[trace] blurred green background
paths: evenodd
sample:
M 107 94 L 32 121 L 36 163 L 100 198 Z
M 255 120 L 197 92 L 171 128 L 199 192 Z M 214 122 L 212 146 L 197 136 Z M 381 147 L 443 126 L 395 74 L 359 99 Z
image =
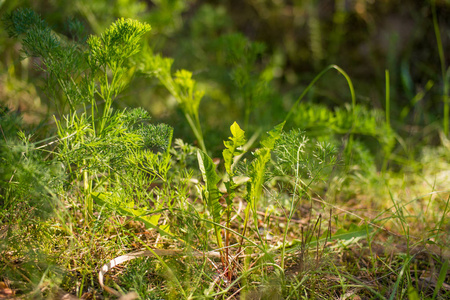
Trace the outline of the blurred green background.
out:
M 363 115 L 372 118 L 372 124 L 361 124 L 357 139 L 364 143 L 374 156 L 383 147 L 385 99 L 385 69 L 390 72 L 390 115 L 392 127 L 397 134 L 405 139 L 413 156 L 417 144 L 439 144 L 439 128 L 442 128 L 443 106 L 442 96 L 444 80 L 449 80 L 448 69 L 444 79 L 434 27 L 431 1 L 355 0 L 312 0 L 308 1 L 256 0 L 229 1 L 131 0 L 72 0 L 17 0 L 0 2 L 0 15 L 21 7 L 31 8 L 40 14 L 55 31 L 69 37 L 73 36 L 72 28 L 67 27 L 67 20 L 78 19 L 84 26 L 85 36 L 102 33 L 118 17 L 132 18 L 149 23 L 153 28 L 146 38 L 147 50 L 174 59 L 173 71 L 183 68 L 192 72 L 199 88 L 206 93 L 200 105 L 200 119 L 204 132 L 207 148 L 213 153 L 221 152 L 230 125 L 236 120 L 250 135 L 260 130 L 265 131 L 283 120 L 297 98 L 316 75 L 329 64 L 337 64 L 349 74 L 355 87 L 357 103 Z M 26 123 L 36 124 L 44 120 L 51 122 L 52 100 L 47 97 L 43 82 L 43 74 L 34 68 L 34 59 L 21 60 L 20 42 L 9 38 L 5 30 L 0 29 L 0 101 L 21 112 Z M 349 89 L 344 78 L 336 72 L 327 72 L 304 98 L 288 127 L 300 127 L 312 135 L 323 137 L 340 137 L 350 125 L 345 124 L 351 101 Z M 195 140 L 176 101 L 156 80 L 137 76 L 119 101 L 114 102 L 119 108 L 141 106 L 149 111 L 155 122 L 163 122 L 175 127 L 174 136 L 195 144 Z M 447 69 L 450 50 L 450 0 L 435 1 L 436 16 L 442 40 L 443 54 L 447 56 L 442 65 Z M 336 118 L 336 125 L 330 126 L 329 118 Z

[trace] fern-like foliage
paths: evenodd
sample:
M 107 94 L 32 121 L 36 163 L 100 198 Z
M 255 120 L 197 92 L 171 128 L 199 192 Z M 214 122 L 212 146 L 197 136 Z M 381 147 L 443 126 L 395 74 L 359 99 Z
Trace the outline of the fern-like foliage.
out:
M 206 206 L 213 219 L 217 242 L 220 249 L 223 247 L 223 244 L 218 224 L 219 224 L 223 209 L 219 202 L 219 200 L 222 196 L 217 186 L 220 180 L 220 178 L 217 174 L 215 170 L 215 166 L 212 160 L 204 151 L 198 150 L 197 155 L 199 166 L 205 186 L 204 187 L 202 193 L 203 198 L 206 204 Z
M 383 112 L 375 109 L 369 109 L 361 105 L 356 105 L 353 111 L 350 105 L 346 105 L 343 107 L 337 107 L 334 111 L 323 105 L 308 103 L 300 103 L 294 114 L 294 121 L 297 127 L 305 130 L 306 135 L 310 137 L 320 136 L 332 140 L 340 135 L 353 134 L 357 139 L 360 137 L 372 137 L 377 140 L 379 144 L 385 153 L 390 153 L 395 144 L 396 135 L 390 126 L 387 126 Z M 356 168 L 368 171 L 371 165 L 367 160 L 368 159 L 373 162 L 373 158 L 369 158 L 370 154 L 367 149 L 363 149 L 363 144 L 359 144 L 354 146 L 345 153 L 347 161 L 352 163 Z
M 114 23 L 100 36 L 90 36 L 87 42 L 89 49 L 89 64 L 91 68 L 92 76 L 91 90 L 98 94 L 103 99 L 104 103 L 103 113 L 98 131 L 103 132 L 106 120 L 111 116 L 110 110 L 112 103 L 116 98 L 125 88 L 133 76 L 135 69 L 134 63 L 130 62 L 130 58 L 141 50 L 139 45 L 144 34 L 151 30 L 150 25 L 134 20 L 121 18 Z M 92 89 L 96 86 L 95 90 Z
M 80 85 L 75 82 L 85 81 L 84 74 L 87 64 L 84 54 L 83 46 L 77 43 L 73 43 L 61 38 L 55 33 L 51 29 L 45 21 L 40 18 L 40 16 L 30 9 L 20 9 L 12 13 L 4 16 L 3 21 L 5 28 L 11 37 L 20 38 L 23 46 L 22 51 L 24 58 L 29 57 L 39 57 L 41 59 L 36 66 L 44 72 L 48 74 L 47 79 L 48 92 L 52 95 L 56 106 L 60 114 L 64 112 L 67 104 L 73 112 L 78 104 L 84 103 L 90 101 L 88 85 Z M 64 99 L 59 99 L 61 91 Z
M 140 51 L 139 43 L 143 35 L 151 29 L 150 25 L 134 20 L 121 18 L 114 23 L 100 36 L 92 36 L 87 40 L 90 50 L 90 63 L 98 67 L 107 65 L 114 72 L 129 58 Z
M 205 153 L 200 150 L 198 150 L 197 156 L 199 164 L 199 168 L 201 172 L 205 187 L 202 193 L 205 201 L 207 202 L 207 206 L 215 222 L 219 222 L 221 214 L 222 208 L 219 202 L 219 200 L 222 195 L 219 190 L 217 186 L 220 180 L 220 178 L 217 174 L 215 170 L 215 165 L 210 157 Z
M 170 147 L 172 136 L 172 128 L 164 124 L 149 124 L 150 116 L 145 110 L 138 108 L 131 110 L 123 110 L 112 115 L 104 130 L 101 135 L 94 135 L 88 122 L 81 116 L 77 122 L 66 121 L 65 129 L 60 134 L 62 139 L 64 138 L 63 133 L 67 136 L 74 135 L 74 138 L 66 142 L 64 147 L 61 148 L 60 154 L 66 161 L 76 165 L 82 166 L 84 161 L 88 159 L 90 171 L 104 172 L 110 169 L 124 170 L 135 167 L 142 164 L 148 165 L 148 161 L 155 162 L 152 153 L 166 153 Z M 84 136 L 83 140 L 77 140 L 77 136 Z M 139 158 L 143 158 L 141 162 Z
M 337 150 L 336 146 L 329 142 L 324 142 L 311 140 L 299 129 L 287 132 L 283 132 L 274 149 L 274 169 L 273 171 L 275 176 L 287 176 L 294 179 L 294 182 L 304 182 L 307 186 L 312 182 L 319 182 L 327 179 L 337 162 Z
M 47 217 L 51 215 L 54 209 L 58 205 L 57 194 L 62 190 L 64 175 L 60 164 L 55 161 L 45 161 L 41 152 L 37 150 L 35 145 L 30 142 L 30 136 L 26 136 L 22 129 L 22 123 L 19 116 L 15 112 L 11 112 L 7 107 L 0 106 L 0 127 L 2 134 L 0 141 L 0 223 L 5 216 L 7 218 L 12 217 L 9 213 L 16 213 L 15 210 L 21 209 L 28 214 L 39 217 Z
M 11 37 L 21 38 L 23 47 L 22 51 L 25 57 L 37 57 L 41 58 L 38 68 L 47 74 L 47 89 L 54 101 L 61 116 L 66 112 L 66 105 L 70 108 L 70 113 L 74 113 L 79 104 L 90 103 L 92 107 L 97 108 L 97 94 L 105 102 L 104 107 L 101 126 L 95 131 L 102 131 L 105 124 L 102 122 L 110 116 L 111 104 L 117 96 L 128 84 L 134 73 L 134 68 L 130 58 L 141 50 L 139 45 L 144 34 L 151 29 L 150 25 L 129 19 L 119 19 L 108 28 L 104 33 L 99 36 L 92 35 L 85 41 L 81 24 L 74 21 L 70 22 L 68 26 L 75 40 L 70 40 L 56 34 L 40 16 L 30 9 L 20 9 L 4 17 L 3 23 Z
M 381 143 L 392 143 L 394 138 L 394 133 L 385 126 L 384 117 L 384 112 L 377 110 L 370 110 L 365 107 L 360 105 L 356 105 L 354 113 L 349 105 L 336 108 L 334 111 L 323 105 L 308 103 L 300 103 L 295 112 L 294 122 L 298 127 L 308 131 L 308 135 L 322 135 L 354 133 L 357 134 L 372 136 L 380 140 Z M 355 113 L 355 119 L 353 122 L 352 114 Z
M 261 194 L 262 188 L 265 182 L 266 169 L 267 165 L 271 158 L 271 153 L 275 146 L 277 141 L 281 136 L 282 131 L 285 124 L 285 121 L 276 126 L 270 131 L 268 132 L 268 136 L 260 142 L 262 147 L 256 150 L 254 154 L 255 158 L 252 162 L 250 168 L 250 176 L 251 180 L 250 191 L 247 198 L 248 200 L 249 206 L 256 210 L 257 206 L 257 203 Z
M 254 159 L 251 163 L 248 172 L 250 179 L 247 185 L 247 193 L 246 197 L 247 205 L 245 212 L 243 235 L 245 235 L 250 217 L 250 212 L 253 211 L 253 216 L 256 225 L 256 211 L 258 202 L 265 182 L 267 171 L 267 165 L 271 158 L 271 153 L 275 146 L 278 139 L 280 138 L 285 122 L 282 122 L 274 127 L 271 131 L 268 132 L 268 136 L 260 142 L 262 147 L 254 151 Z
M 20 9 L 14 13 L 8 14 L 3 17 L 3 23 L 10 37 L 22 37 L 24 46 L 23 51 L 27 56 L 39 56 L 45 58 L 47 58 L 53 54 L 55 54 L 57 50 L 60 46 L 60 42 L 55 34 L 52 33 L 51 29 L 45 21 L 41 19 L 39 15 L 30 9 Z
M 48 28 L 47 23 L 41 19 L 39 15 L 30 9 L 22 9 L 15 13 L 11 13 L 4 16 L 2 20 L 4 24 L 5 28 L 8 33 L 10 37 L 17 37 L 26 33 L 33 28 L 44 29 Z
M 24 56 L 37 56 L 42 63 L 38 67 L 47 74 L 47 88 L 59 111 L 60 118 L 55 118 L 60 142 L 56 153 L 59 160 L 65 163 L 71 176 L 77 181 L 82 173 L 84 190 L 87 195 L 107 179 L 118 178 L 136 170 L 153 178 L 159 178 L 164 181 L 170 166 L 170 156 L 168 152 L 172 137 L 172 128 L 164 124 L 154 125 L 149 122 L 150 116 L 142 109 L 113 112 L 112 103 L 125 88 L 133 76 L 136 69 L 136 62 L 130 59 L 140 51 L 140 45 L 143 35 L 151 29 L 150 25 L 129 19 L 119 19 L 99 36 L 92 35 L 87 40 L 81 36 L 83 31 L 80 23 L 72 22 L 68 24 L 74 40 L 59 36 L 32 10 L 20 9 L 5 17 L 4 24 L 11 36 L 22 38 Z M 86 213 L 92 215 L 92 198 L 87 196 L 85 201 Z M 182 74 L 185 82 L 189 79 L 186 74 Z M 104 106 L 100 114 L 99 103 Z M 81 112 L 76 109 L 83 103 Z
M 122 115 L 120 116 L 123 120 L 125 127 L 129 129 L 129 131 L 135 133 L 141 137 L 143 144 L 143 148 L 152 150 L 156 152 L 166 152 L 170 149 L 172 137 L 172 128 L 165 124 L 160 123 L 155 125 L 150 123 L 151 118 L 148 112 L 141 108 L 136 108 L 131 110 L 124 110 Z

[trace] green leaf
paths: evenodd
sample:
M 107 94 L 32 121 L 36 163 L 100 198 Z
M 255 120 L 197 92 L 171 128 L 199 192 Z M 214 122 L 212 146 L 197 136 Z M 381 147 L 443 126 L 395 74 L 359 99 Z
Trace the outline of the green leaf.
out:
M 283 128 L 285 124 L 285 121 L 277 125 L 270 131 L 268 133 L 269 136 L 262 141 L 261 140 L 261 144 L 262 146 L 271 150 L 274 148 L 276 141 L 280 138 Z
M 205 147 L 199 119 L 198 111 L 201 99 L 204 95 L 204 91 L 196 90 L 196 83 L 192 78 L 192 73 L 186 70 L 178 70 L 172 77 L 171 68 L 174 59 L 164 58 L 159 55 L 151 55 L 143 53 L 143 66 L 141 66 L 141 71 L 146 74 L 157 77 L 159 80 L 174 97 L 177 101 L 182 109 L 189 124 L 203 151 L 207 151 Z
M 261 143 L 263 147 L 255 151 L 255 158 L 252 162 L 250 168 L 250 181 L 247 187 L 248 193 L 246 199 L 248 203 L 245 211 L 245 215 L 243 235 L 244 235 L 248 224 L 250 214 L 250 210 L 256 211 L 257 207 L 257 203 L 261 194 L 262 189 L 264 182 L 266 170 L 266 166 L 271 157 L 271 152 L 273 149 L 277 140 L 280 138 L 283 127 L 284 127 L 285 121 L 274 127 L 268 134 L 268 137 L 264 139 Z M 256 218 L 256 214 L 254 214 L 255 219 Z
M 207 207 L 213 217 L 214 222 L 219 222 L 221 214 L 222 208 L 219 201 L 222 195 L 218 189 L 217 185 L 220 179 L 216 173 L 214 164 L 212 160 L 204 151 L 198 150 L 197 155 L 200 170 L 202 174 L 203 179 L 205 183 L 205 187 L 203 193 L 203 195 L 207 204 Z
M 448 260 L 445 260 L 445 261 L 441 268 L 436 285 L 435 290 L 434 290 L 432 299 L 435 299 L 438 294 L 439 291 L 443 285 L 444 282 L 446 278 L 448 267 L 449 269 L 449 264 Z
M 246 142 L 245 133 L 239 126 L 235 121 L 231 126 L 230 129 L 233 137 L 229 137 L 229 141 L 223 141 L 226 148 L 223 152 L 223 156 L 226 170 L 232 180 L 233 175 L 232 168 L 233 158 L 243 152 L 238 148 L 243 146 Z
M 256 208 L 256 203 L 261 193 L 262 187 L 264 183 L 264 178 L 267 164 L 271 157 L 271 152 L 273 149 L 277 140 L 281 137 L 281 133 L 285 122 L 283 122 L 275 126 L 272 130 L 268 132 L 268 136 L 260 144 L 264 147 L 255 151 L 255 159 L 252 163 L 252 169 L 250 174 L 251 182 L 251 188 L 249 200 L 250 201 L 250 205 Z
M 192 72 L 182 69 L 176 71 L 172 76 L 171 68 L 174 60 L 170 58 L 165 58 L 159 55 L 152 55 L 144 54 L 144 65 L 142 71 L 149 75 L 157 77 L 160 81 L 175 98 L 180 105 L 184 112 L 188 113 L 189 115 L 194 116 L 198 114 L 199 105 L 205 92 L 196 90 L 196 81 L 192 77 Z
M 345 229 L 341 228 L 334 234 L 331 237 L 327 238 L 328 232 L 326 232 L 318 239 L 315 237 L 306 242 L 309 247 L 314 246 L 318 243 L 324 242 L 327 240 L 328 242 L 340 240 L 338 241 L 345 241 L 346 243 L 350 243 L 355 242 L 362 238 L 366 238 L 371 233 L 373 229 L 368 225 L 364 225 L 358 226 L 352 223 L 349 228 L 350 229 Z M 300 247 L 303 241 L 295 239 L 291 243 L 291 249 L 296 249 Z
M 351 224 L 348 230 L 342 228 L 338 230 L 335 234 L 333 234 L 330 240 L 349 240 L 357 238 L 366 237 L 368 232 L 366 226 L 368 225 L 364 225 L 358 226 L 354 224 Z M 369 233 L 372 230 L 369 226 Z
M 160 218 L 161 216 L 161 214 L 155 214 L 150 217 L 151 218 L 146 217 L 147 220 L 148 218 L 149 223 L 154 224 L 152 225 L 157 226 Z M 166 229 L 168 229 L 167 225 L 166 227 L 165 225 Z M 161 227 L 162 229 L 162 226 Z
M 192 78 L 192 73 L 186 70 L 182 69 L 175 72 L 174 76 L 175 76 L 174 82 L 176 83 L 177 95 L 173 95 L 176 97 L 178 94 L 180 104 L 183 110 L 194 116 L 198 113 L 198 109 L 202 98 L 204 95 L 204 91 L 198 91 L 195 89 L 196 83 Z
M 403 282 L 404 278 L 405 270 L 408 270 L 408 268 L 412 260 L 415 256 L 409 256 L 403 263 L 403 265 L 400 271 L 397 276 L 397 279 L 393 287 L 393 289 L 390 297 L 389 300 L 393 300 L 397 294 L 397 291 L 401 283 Z
M 222 239 L 220 233 L 220 228 L 216 225 L 220 223 L 220 218 L 222 214 L 222 207 L 219 202 L 219 199 L 223 196 L 220 192 L 217 187 L 217 185 L 220 179 L 216 173 L 214 164 L 212 160 L 204 151 L 198 150 L 197 155 L 199 166 L 205 185 L 203 192 L 203 197 L 209 211 L 212 217 L 214 222 L 214 226 L 216 237 L 219 248 L 223 247 Z
M 408 299 L 411 300 L 420 300 L 420 298 L 416 290 L 413 286 L 409 285 L 407 292 L 408 296 Z

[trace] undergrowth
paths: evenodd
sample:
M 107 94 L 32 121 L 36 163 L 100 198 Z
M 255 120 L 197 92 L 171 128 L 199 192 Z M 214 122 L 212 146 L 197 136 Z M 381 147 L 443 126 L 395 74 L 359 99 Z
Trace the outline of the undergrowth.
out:
M 209 150 L 202 128 L 200 102 L 204 94 L 193 73 L 183 69 L 172 72 L 174 60 L 155 53 L 145 42 L 151 25 L 131 19 L 119 19 L 101 34 L 85 36 L 80 22 L 71 21 L 72 37 L 67 37 L 57 33 L 33 10 L 21 9 L 3 17 L 3 23 L 10 36 L 21 41 L 23 58 L 32 58 L 44 79 L 46 93 L 53 101 L 53 118 L 43 123 L 39 130 L 28 129 L 18 113 L 1 106 L 0 254 L 0 281 L 9 288 L 0 287 L 0 292 L 20 298 L 61 298 L 68 293 L 82 299 L 103 299 L 128 294 L 129 298 L 156 299 L 418 299 L 445 299 L 450 297 L 449 276 L 449 224 L 450 198 L 448 190 L 450 145 L 444 131 L 439 148 L 424 148 L 421 157 L 401 173 L 388 169 L 407 163 L 405 141 L 392 129 L 389 111 L 374 110 L 356 102 L 353 84 L 347 72 L 332 64 L 316 76 L 283 118 L 265 133 L 254 131 L 246 132 L 254 113 L 273 93 L 269 66 L 259 73 L 253 64 L 264 51 L 262 44 L 249 42 L 239 34 L 226 35 L 220 40 L 218 56 L 221 64 L 233 66 L 231 78 L 236 89 L 234 95 L 242 100 L 243 127 L 233 121 L 219 153 Z M 151 114 L 142 108 L 121 109 L 116 104 L 135 78 L 159 82 L 175 100 L 196 140 L 197 147 L 179 139 L 173 140 L 173 127 L 152 123 Z M 346 81 L 351 95 L 351 104 L 335 109 L 305 101 L 304 97 L 329 70 L 336 70 Z M 366 143 L 376 144 L 381 154 L 372 156 Z M 320 59 L 320 45 L 315 43 L 316 59 Z M 117 266 L 109 267 L 115 257 Z M 387 90 L 386 108 L 390 100 Z

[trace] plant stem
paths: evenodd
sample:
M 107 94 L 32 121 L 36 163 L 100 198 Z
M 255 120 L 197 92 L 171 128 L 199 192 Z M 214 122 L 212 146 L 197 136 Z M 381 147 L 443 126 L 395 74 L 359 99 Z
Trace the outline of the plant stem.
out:
M 295 198 L 297 191 L 297 187 L 299 186 L 300 176 L 299 178 L 300 163 L 299 165 L 300 160 L 300 156 L 301 148 L 299 147 L 297 151 L 297 155 L 296 160 L 297 162 L 295 172 L 295 177 L 296 179 L 294 187 L 289 214 L 287 218 L 287 220 L 285 230 L 283 236 L 281 254 L 281 261 L 280 266 L 284 271 L 285 259 L 285 250 L 287 234 L 290 222 L 292 218 L 294 211 L 294 206 Z
M 390 81 L 389 70 L 385 69 L 385 102 L 386 100 L 385 109 L 385 120 L 387 128 L 387 130 L 391 131 L 390 116 Z M 391 150 L 393 149 L 389 146 L 385 146 L 384 148 L 385 154 L 382 168 L 383 172 L 385 172 L 387 168 L 389 159 L 391 155 Z
M 185 116 L 194 134 L 198 141 L 200 148 L 203 152 L 207 153 L 203 138 L 203 136 L 199 120 L 198 116 L 194 115 L 194 120 L 191 115 L 186 112 L 185 111 Z
M 445 61 L 445 57 L 441 37 L 439 26 L 436 13 L 436 0 L 432 0 L 432 12 L 433 22 L 436 39 L 438 50 L 440 61 L 441 69 L 443 84 L 443 93 L 442 97 L 444 106 L 443 127 L 444 133 L 447 138 L 449 135 L 449 111 L 450 113 L 449 104 L 449 82 L 446 70 Z
M 385 72 L 385 90 L 386 95 L 385 97 L 386 103 L 385 112 L 386 124 L 390 129 L 390 83 L 389 70 L 386 69 Z

